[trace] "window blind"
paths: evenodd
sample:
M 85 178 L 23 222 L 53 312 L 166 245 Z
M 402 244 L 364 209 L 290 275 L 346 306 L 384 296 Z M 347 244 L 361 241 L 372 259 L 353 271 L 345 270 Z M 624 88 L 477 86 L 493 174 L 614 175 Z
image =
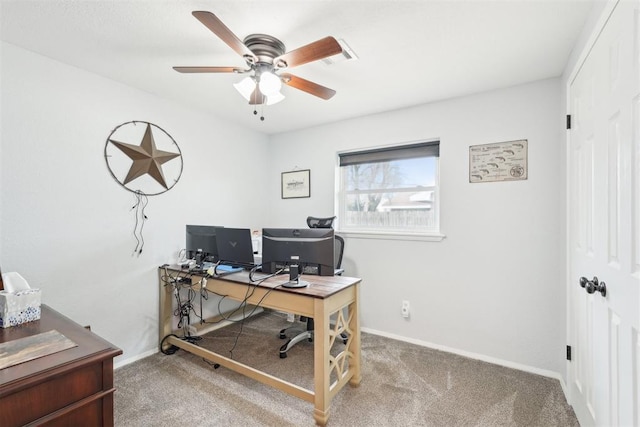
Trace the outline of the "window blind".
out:
M 345 166 L 358 164 L 384 162 L 401 159 L 428 157 L 439 157 L 439 141 L 432 141 L 413 144 L 394 147 L 389 147 L 355 152 L 343 153 L 339 153 L 339 162 L 340 166 Z

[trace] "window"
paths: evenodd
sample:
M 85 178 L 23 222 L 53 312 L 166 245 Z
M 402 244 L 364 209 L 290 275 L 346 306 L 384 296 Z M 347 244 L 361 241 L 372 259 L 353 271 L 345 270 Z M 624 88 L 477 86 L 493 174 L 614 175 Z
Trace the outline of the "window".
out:
M 340 188 L 338 207 L 339 228 L 342 232 L 428 235 L 439 233 L 438 215 L 439 187 L 438 177 L 439 155 L 439 141 L 430 141 L 355 152 L 339 153 Z

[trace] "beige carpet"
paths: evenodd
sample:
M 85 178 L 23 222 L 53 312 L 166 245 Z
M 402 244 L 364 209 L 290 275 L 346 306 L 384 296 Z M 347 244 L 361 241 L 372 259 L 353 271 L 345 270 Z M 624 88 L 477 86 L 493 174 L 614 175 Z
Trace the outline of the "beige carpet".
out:
M 347 385 L 332 401 L 329 426 L 579 426 L 575 416 L 567 403 L 557 380 L 494 365 L 369 334 L 362 333 L 362 383 L 357 389 Z M 205 426 L 313 426 L 313 405 L 280 392 L 224 368 L 215 369 L 202 359 L 180 350 L 173 355 L 158 354 L 115 370 L 115 426 L 174 426 L 178 425 Z M 233 358 L 309 389 L 313 387 L 312 360 L 312 344 L 304 341 L 293 348 L 286 359 L 279 359 L 278 350 L 282 342 L 276 335 L 280 328 L 291 326 L 281 314 L 265 313 L 245 321 L 233 352 Z M 237 324 L 208 334 L 199 344 L 227 355 L 233 347 L 241 326 Z

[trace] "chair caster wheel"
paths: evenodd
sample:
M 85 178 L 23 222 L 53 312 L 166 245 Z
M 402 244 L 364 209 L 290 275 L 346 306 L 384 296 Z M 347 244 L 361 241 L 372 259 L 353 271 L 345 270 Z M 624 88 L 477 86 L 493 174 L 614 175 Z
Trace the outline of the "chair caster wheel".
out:
M 345 333 L 341 333 L 340 336 L 342 338 L 343 344 L 345 344 L 346 345 L 348 341 L 348 337 Z
M 287 354 L 285 353 L 280 353 L 279 356 L 281 359 L 287 358 Z
M 280 339 L 286 339 L 286 335 L 284 333 L 280 333 L 279 336 Z

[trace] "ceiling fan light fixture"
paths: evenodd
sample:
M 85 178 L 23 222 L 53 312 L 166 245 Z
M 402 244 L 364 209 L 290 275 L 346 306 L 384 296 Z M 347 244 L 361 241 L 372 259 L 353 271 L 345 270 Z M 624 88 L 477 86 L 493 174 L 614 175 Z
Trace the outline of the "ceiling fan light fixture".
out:
M 266 97 L 266 105 L 270 106 L 275 104 L 285 99 L 285 97 L 282 93 L 278 92 L 274 93 L 276 94 L 268 95 Z
M 259 88 L 262 94 L 268 97 L 273 96 L 279 93 L 281 89 L 282 85 L 280 78 L 271 72 L 263 72 L 260 76 Z
M 236 90 L 248 101 L 249 101 L 252 94 L 255 89 L 256 84 L 252 77 L 246 77 L 238 83 L 233 84 Z
M 281 69 L 291 68 L 337 55 L 347 49 L 350 59 L 355 56 L 345 43 L 341 43 L 333 37 L 328 36 L 287 52 L 285 45 L 278 39 L 267 34 L 250 34 L 242 40 L 237 37 L 215 14 L 207 11 L 195 11 L 191 14 L 246 61 L 247 67 L 243 68 L 227 66 L 205 66 L 173 67 L 175 71 L 182 73 L 252 73 L 233 85 L 254 110 L 254 114 L 257 115 L 257 106 L 272 105 L 284 100 L 285 96 L 280 92 L 283 84 L 325 100 L 329 99 L 337 93 L 331 89 L 288 73 L 277 74 Z M 264 121 L 264 115 L 259 118 Z

